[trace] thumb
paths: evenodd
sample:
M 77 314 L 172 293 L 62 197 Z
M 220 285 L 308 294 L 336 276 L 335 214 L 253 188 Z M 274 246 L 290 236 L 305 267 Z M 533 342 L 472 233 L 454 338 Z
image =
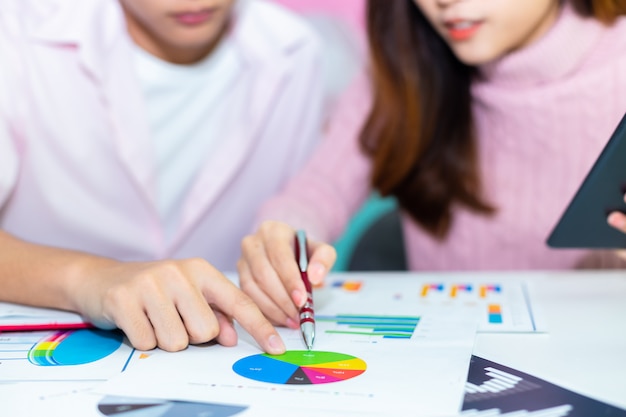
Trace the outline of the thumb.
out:
M 328 273 L 330 271 L 336 260 L 337 255 L 334 247 L 325 243 L 313 241 L 309 241 L 309 250 L 311 254 L 310 259 L 309 257 L 308 276 L 311 284 L 316 285 L 321 284 Z

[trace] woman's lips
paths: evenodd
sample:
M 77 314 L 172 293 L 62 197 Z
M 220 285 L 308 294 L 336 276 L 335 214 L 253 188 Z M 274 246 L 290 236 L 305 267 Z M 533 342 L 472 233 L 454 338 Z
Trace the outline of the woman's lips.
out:
M 215 11 L 214 9 L 208 9 L 195 12 L 187 12 L 177 13 L 173 15 L 174 19 L 179 23 L 183 25 L 192 26 L 203 24 L 211 18 Z
M 459 41 L 467 40 L 473 36 L 480 28 L 482 23 L 481 21 L 461 20 L 456 20 L 454 21 L 449 21 L 445 22 L 445 26 L 449 36 L 452 40 Z

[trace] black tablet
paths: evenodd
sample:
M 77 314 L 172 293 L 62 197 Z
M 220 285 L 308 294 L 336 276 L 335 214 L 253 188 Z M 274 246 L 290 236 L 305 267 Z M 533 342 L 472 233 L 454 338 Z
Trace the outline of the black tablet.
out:
M 548 246 L 556 248 L 588 248 L 609 249 L 626 248 L 626 235 L 607 224 L 607 215 L 613 211 L 621 211 L 626 213 L 626 204 L 623 197 L 626 190 L 626 114 L 622 119 L 555 227 L 552 231 L 547 241 Z

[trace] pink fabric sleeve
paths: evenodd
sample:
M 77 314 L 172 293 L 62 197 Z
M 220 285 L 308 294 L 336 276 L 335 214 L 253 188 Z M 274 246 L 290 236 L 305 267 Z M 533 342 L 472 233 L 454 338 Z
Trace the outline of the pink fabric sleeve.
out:
M 369 161 L 360 148 L 358 137 L 371 105 L 369 82 L 365 76 L 359 76 L 342 96 L 332 116 L 324 139 L 300 172 L 291 179 L 283 191 L 265 203 L 259 212 L 257 224 L 265 220 L 278 220 L 289 224 L 293 227 L 306 229 L 309 235 L 316 239 L 328 242 L 335 240 L 342 232 L 352 215 L 366 199 L 370 192 L 369 179 Z

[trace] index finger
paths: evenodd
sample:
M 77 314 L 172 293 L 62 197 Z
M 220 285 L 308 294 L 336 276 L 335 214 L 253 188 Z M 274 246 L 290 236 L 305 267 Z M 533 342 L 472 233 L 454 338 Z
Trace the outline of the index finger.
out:
M 259 344 L 264 351 L 271 354 L 281 354 L 285 352 L 285 346 L 280 336 L 272 324 L 267 320 L 253 301 L 244 293 L 226 278 L 222 277 L 214 281 L 209 289 L 205 292 L 205 296 L 210 303 L 218 307 L 220 311 L 237 321 Z

